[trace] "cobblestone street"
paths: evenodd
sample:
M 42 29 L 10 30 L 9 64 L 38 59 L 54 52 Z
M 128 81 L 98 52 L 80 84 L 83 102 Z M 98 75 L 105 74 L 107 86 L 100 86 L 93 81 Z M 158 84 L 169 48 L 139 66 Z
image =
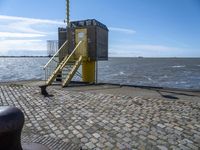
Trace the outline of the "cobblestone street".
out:
M 0 105 L 9 105 L 19 107 L 24 113 L 26 118 L 23 133 L 23 141 L 31 141 L 34 136 L 49 138 L 59 141 L 50 149 L 62 149 L 62 145 L 66 143 L 71 142 L 85 149 L 93 149 L 97 150 L 106 149 L 123 149 L 121 150 L 134 149 L 158 149 L 162 150 L 173 149 L 180 149 L 185 150 L 189 149 L 200 150 L 200 99 L 188 101 L 179 99 L 177 100 L 168 100 L 160 98 L 138 96 L 134 96 L 99 93 L 71 91 L 62 88 L 48 87 L 48 93 L 55 95 L 52 97 L 45 97 L 40 94 L 40 90 L 38 86 L 18 85 L 4 85 L 0 86 Z

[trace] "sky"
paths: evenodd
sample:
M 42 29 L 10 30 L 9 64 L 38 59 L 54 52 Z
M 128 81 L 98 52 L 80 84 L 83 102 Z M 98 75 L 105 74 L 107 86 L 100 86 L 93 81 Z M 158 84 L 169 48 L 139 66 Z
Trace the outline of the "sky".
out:
M 121 1 L 117 0 L 70 0 L 70 19 L 73 20 L 96 19 L 109 27 L 109 57 L 136 57 L 140 56 L 147 57 L 200 57 L 200 0 L 125 0 Z M 21 51 L 41 51 L 46 50 L 46 40 L 57 40 L 57 28 L 66 26 L 63 20 L 66 18 L 66 4 L 65 0 L 0 0 L 0 55 L 4 55 L 13 51 L 17 53 Z

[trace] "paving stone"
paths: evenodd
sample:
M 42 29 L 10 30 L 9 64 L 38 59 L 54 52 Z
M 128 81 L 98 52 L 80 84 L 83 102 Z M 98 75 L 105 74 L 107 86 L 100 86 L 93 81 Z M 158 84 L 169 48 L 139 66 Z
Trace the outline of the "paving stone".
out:
M 81 138 L 81 142 L 86 143 L 88 142 L 88 139 L 86 138 Z
M 122 143 L 117 143 L 117 145 L 118 149 L 122 150 L 126 148 L 125 145 L 121 144 Z
M 70 132 L 68 130 L 64 130 L 64 134 L 68 135 L 67 134 Z
M 155 140 L 157 140 L 157 137 L 153 135 L 148 135 L 148 138 Z
M 132 139 L 126 137 L 122 139 L 126 142 L 130 142 L 131 140 Z
M 95 147 L 95 145 L 91 142 L 87 143 L 86 142 L 86 146 L 90 149 L 94 149 Z
M 82 128 L 82 127 L 78 125 L 79 126 L 75 126 L 76 129 L 81 130 Z
M 140 129 L 136 127 L 133 127 L 132 130 L 137 131 Z
M 161 128 L 165 128 L 166 126 L 162 124 L 157 124 L 157 126 Z
M 91 142 L 95 144 L 96 142 L 97 144 L 98 140 L 94 138 L 90 139 Z
M 84 136 L 80 133 L 76 135 L 79 139 L 83 137 Z
M 53 93 L 54 97 L 44 98 L 40 93 L 39 87 L 31 86 L 22 86 L 18 87 L 8 86 L 0 86 L 0 105 L 14 105 L 22 109 L 25 113 L 25 124 L 22 137 L 33 134 L 42 135 L 66 142 L 72 141 L 81 145 L 83 149 L 138 149 L 142 148 L 147 149 L 155 149 L 155 148 L 163 150 L 168 149 L 200 149 L 200 111 L 196 111 L 200 109 L 200 101 L 187 101 L 179 99 L 178 101 L 167 101 L 162 99 L 139 97 L 132 97 L 125 95 L 118 95 L 97 93 L 70 91 L 66 88 L 60 88 L 52 86 L 48 87 L 49 92 Z
M 193 144 L 192 143 L 188 143 L 187 146 L 188 147 L 192 149 L 193 150 L 199 150 L 200 148 L 199 148 Z
M 168 148 L 167 147 L 158 145 L 157 148 L 160 150 L 168 150 Z
M 101 136 L 97 133 L 95 133 L 92 135 L 96 138 L 99 138 Z
M 190 150 L 190 148 L 182 144 L 180 144 L 178 145 L 181 150 Z
M 174 127 L 174 128 L 180 131 L 183 131 L 183 129 L 177 126 Z
M 110 149 L 114 147 L 114 145 L 109 142 L 106 142 L 105 145 Z
M 139 138 L 143 140 L 146 140 L 148 138 L 142 135 L 140 135 Z
M 79 135 L 79 131 L 77 130 L 73 130 L 73 132 L 72 130 L 73 134 L 77 135 L 78 133 Z
M 115 129 L 113 130 L 120 131 L 120 128 L 116 126 L 112 128 Z

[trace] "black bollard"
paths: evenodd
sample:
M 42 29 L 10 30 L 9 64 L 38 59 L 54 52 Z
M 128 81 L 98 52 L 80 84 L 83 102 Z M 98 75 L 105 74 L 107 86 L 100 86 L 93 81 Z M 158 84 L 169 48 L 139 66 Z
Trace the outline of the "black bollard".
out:
M 43 97 L 53 97 L 53 95 L 50 95 L 46 90 L 46 89 L 48 85 L 43 85 L 39 86 L 41 89 L 41 94 L 45 96 Z
M 22 150 L 21 141 L 21 132 L 23 127 L 24 121 L 24 115 L 21 110 L 15 107 L 7 106 L 0 106 L 0 150 Z
M 46 92 L 47 85 L 43 85 L 39 86 L 41 89 L 41 94 L 45 96 L 46 97 L 49 95 L 47 91 Z

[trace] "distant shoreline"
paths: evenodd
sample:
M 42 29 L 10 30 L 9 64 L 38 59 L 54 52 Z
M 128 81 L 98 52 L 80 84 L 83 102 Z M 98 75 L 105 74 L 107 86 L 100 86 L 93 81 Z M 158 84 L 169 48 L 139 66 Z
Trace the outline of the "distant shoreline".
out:
M 145 59 L 200 59 L 200 57 L 143 57 L 139 56 L 141 57 L 108 57 L 111 58 L 124 58 L 122 59 L 126 58 L 130 58 Z M 50 58 L 53 56 L 0 56 L 0 58 Z
M 41 57 L 43 58 L 46 57 L 44 58 L 49 57 L 53 57 L 51 56 L 0 56 L 0 58 L 31 58 L 38 57 L 36 58 Z

